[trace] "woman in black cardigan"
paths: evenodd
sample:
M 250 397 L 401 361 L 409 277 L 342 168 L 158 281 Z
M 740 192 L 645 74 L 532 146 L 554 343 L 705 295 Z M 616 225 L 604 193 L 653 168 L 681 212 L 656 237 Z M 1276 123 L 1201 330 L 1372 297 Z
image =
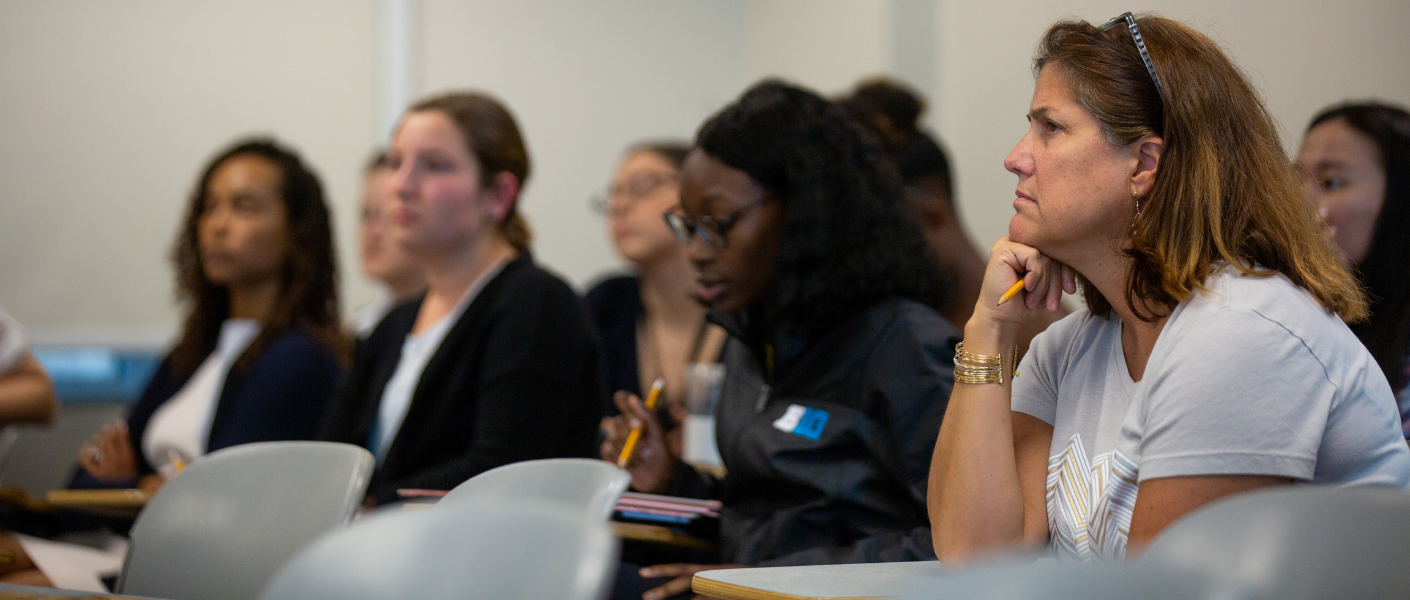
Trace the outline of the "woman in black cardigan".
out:
M 521 460 L 592 455 L 603 396 L 597 346 L 582 303 L 568 285 L 532 263 L 527 225 L 516 207 L 519 192 L 529 173 L 529 160 L 517 126 L 508 111 L 491 97 L 473 93 L 455 93 L 427 99 L 412 107 L 397 130 L 388 156 L 396 198 L 392 209 L 393 239 L 426 267 L 429 287 L 425 295 L 391 311 L 358 349 L 346 387 L 324 430 L 325 439 L 367 446 L 379 460 L 368 494 L 371 505 L 397 500 L 399 488 L 448 489 L 485 470 Z

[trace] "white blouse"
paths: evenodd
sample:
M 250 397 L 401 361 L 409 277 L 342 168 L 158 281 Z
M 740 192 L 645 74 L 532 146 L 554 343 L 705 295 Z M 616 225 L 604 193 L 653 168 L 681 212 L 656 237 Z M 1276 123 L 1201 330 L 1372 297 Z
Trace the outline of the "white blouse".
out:
M 170 477 L 176 469 L 174 456 L 184 463 L 193 461 L 206 453 L 209 435 L 215 411 L 229 370 L 261 329 L 258 321 L 250 319 L 229 319 L 223 323 L 215 349 L 197 369 L 184 386 L 155 411 L 141 441 L 144 457 L 160 473 Z

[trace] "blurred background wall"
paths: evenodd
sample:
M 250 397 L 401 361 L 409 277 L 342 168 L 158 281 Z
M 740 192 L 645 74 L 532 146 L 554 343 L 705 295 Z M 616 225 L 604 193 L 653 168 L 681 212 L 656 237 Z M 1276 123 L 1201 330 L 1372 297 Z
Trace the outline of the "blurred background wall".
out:
M 1410 4 L 1402 0 L 1365 0 L 1361 2 L 1158 0 L 1139 6 L 1111 1 L 959 0 L 593 0 L 456 1 L 452 0 L 254 0 L 192 3 L 175 0 L 0 0 L 0 302 L 42 342 L 160 345 L 170 340 L 178 317 L 166 255 L 198 171 L 217 150 L 244 134 L 273 134 L 303 153 L 321 176 L 336 216 L 345 310 L 371 300 L 374 291 L 359 275 L 354 233 L 361 164 L 387 137 L 406 101 L 450 87 L 492 91 L 513 109 L 526 133 L 535 168 L 521 204 L 536 231 L 536 258 L 582 287 L 618 265 L 586 197 L 604 184 L 623 147 L 643 139 L 690 136 L 701 121 L 762 76 L 780 75 L 834 96 L 868 75 L 888 74 L 900 78 L 931 99 L 926 123 L 948 146 L 956 171 L 962 215 L 975 239 L 986 245 L 1006 231 L 1015 180 L 1001 161 L 1023 132 L 1032 83 L 1029 61 L 1037 38 L 1052 21 L 1071 16 L 1100 22 L 1127 10 L 1150 10 L 1183 20 L 1219 40 L 1258 86 L 1293 152 L 1307 121 L 1320 107 L 1343 99 L 1372 97 L 1410 104 Z

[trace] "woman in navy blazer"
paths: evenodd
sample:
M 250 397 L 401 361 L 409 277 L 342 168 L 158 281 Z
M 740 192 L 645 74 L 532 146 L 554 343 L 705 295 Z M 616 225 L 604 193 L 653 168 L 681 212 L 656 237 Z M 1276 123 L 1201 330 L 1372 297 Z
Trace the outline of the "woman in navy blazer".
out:
M 208 452 L 242 443 L 313 438 L 341 378 L 348 346 L 338 320 L 335 267 L 328 212 L 318 180 L 295 154 L 271 140 L 257 139 L 239 143 L 218 156 L 205 171 L 189 203 L 184 225 L 173 250 L 180 294 L 189 309 L 180 340 L 164 360 L 126 421 L 108 425 L 80 452 L 80 470 L 73 483 L 79 487 L 137 486 L 154 491 L 175 467 Z

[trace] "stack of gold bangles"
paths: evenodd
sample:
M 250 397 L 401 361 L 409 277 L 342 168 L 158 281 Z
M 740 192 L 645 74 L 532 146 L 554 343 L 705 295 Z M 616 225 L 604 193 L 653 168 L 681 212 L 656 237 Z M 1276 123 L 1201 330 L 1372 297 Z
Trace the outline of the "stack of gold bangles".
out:
M 954 378 L 957 383 L 977 384 L 992 383 L 1003 385 L 1004 379 L 1004 367 L 1002 357 L 977 354 L 968 352 L 963 349 L 963 341 L 956 345 L 954 363 Z M 1013 362 L 1017 363 L 1017 346 L 1014 347 Z

